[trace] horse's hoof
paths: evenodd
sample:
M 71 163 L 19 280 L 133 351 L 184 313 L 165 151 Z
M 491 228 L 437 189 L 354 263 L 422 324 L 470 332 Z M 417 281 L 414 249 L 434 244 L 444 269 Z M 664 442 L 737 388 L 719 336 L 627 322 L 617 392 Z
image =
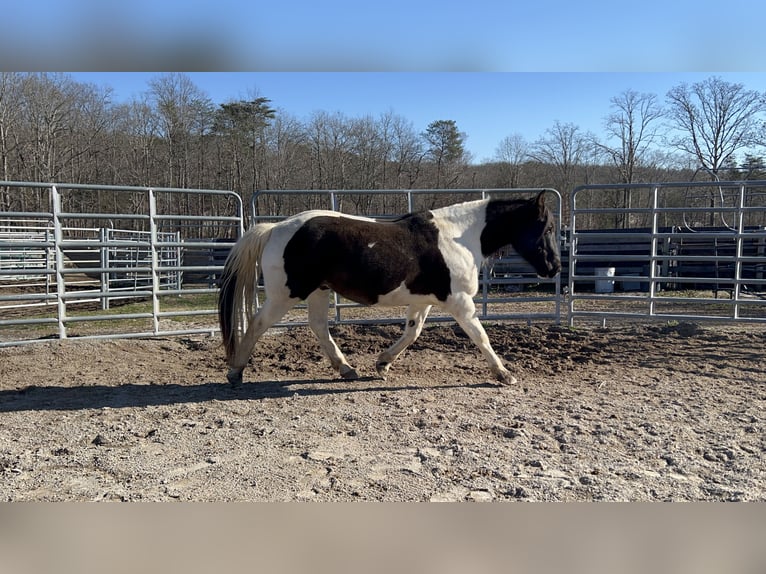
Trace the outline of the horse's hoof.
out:
M 518 384 L 518 380 L 508 371 L 501 372 L 495 373 L 496 380 L 502 385 L 509 386 L 513 386 Z
M 390 367 L 390 363 L 381 361 L 376 364 L 376 370 L 380 377 L 384 380 L 386 380 L 387 374 Z
M 242 385 L 243 379 L 243 371 L 235 369 L 230 369 L 227 374 L 227 379 L 230 384 L 232 388 L 237 388 Z
M 354 380 L 360 378 L 356 370 L 352 368 L 347 366 L 343 366 L 340 370 L 340 374 L 343 379 L 350 380 Z

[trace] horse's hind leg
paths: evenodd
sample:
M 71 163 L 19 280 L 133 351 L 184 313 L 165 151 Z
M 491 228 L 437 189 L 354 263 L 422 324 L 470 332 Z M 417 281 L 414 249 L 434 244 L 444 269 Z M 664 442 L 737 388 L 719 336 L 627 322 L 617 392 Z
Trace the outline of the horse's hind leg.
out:
M 321 349 L 330 361 L 333 368 L 338 371 L 343 379 L 358 379 L 358 373 L 348 363 L 330 334 L 328 324 L 329 290 L 318 289 L 311 293 L 307 299 L 309 322 L 309 326 L 318 339 Z
M 227 378 L 230 384 L 235 387 L 242 383 L 242 374 L 257 341 L 269 328 L 280 320 L 290 308 L 294 306 L 298 300 L 294 299 L 267 298 L 263 305 L 253 317 L 229 364 L 229 370 L 227 374 Z
M 517 381 L 505 367 L 492 348 L 485 330 L 476 316 L 476 310 L 474 301 L 468 294 L 452 296 L 445 307 L 453 316 L 461 327 L 478 347 L 489 364 L 491 371 L 499 381 L 505 384 L 516 384 Z
M 390 347 L 381 353 L 378 358 L 376 364 L 376 370 L 384 380 L 392 362 L 412 343 L 417 339 L 421 332 L 426 318 L 431 308 L 431 305 L 420 306 L 418 305 L 409 305 L 407 312 L 407 317 L 405 329 L 403 335 Z

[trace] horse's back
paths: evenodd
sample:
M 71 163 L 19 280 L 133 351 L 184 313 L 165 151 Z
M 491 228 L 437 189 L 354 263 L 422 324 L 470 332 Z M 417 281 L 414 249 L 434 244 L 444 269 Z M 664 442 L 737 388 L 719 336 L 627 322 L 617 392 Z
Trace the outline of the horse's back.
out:
M 343 215 L 332 212 L 315 211 L 305 213 L 289 222 L 290 229 L 284 229 L 282 255 L 290 296 L 304 299 L 317 288 L 330 288 L 351 299 L 366 304 L 376 304 L 381 295 L 392 292 L 404 284 L 410 291 L 432 294 L 444 300 L 449 292 L 449 271 L 439 251 L 437 239 L 438 231 L 424 214 L 412 214 L 394 221 L 382 222 L 367 218 Z

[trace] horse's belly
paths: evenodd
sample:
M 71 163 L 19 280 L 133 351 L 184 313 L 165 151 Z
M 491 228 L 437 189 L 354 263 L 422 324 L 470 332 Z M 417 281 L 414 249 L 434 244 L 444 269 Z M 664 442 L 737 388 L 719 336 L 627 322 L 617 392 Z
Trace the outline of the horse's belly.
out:
M 440 302 L 434 294 L 413 294 L 403 282 L 399 287 L 387 293 L 380 295 L 376 304 L 377 305 L 386 307 L 391 306 L 404 306 L 412 304 L 424 304 L 435 305 Z

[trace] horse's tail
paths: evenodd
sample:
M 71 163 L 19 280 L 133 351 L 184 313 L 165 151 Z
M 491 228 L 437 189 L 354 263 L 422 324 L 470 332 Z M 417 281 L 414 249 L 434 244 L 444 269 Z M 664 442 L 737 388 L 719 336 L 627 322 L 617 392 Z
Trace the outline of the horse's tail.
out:
M 276 223 L 260 223 L 248 230 L 232 248 L 227 258 L 221 279 L 218 306 L 219 324 L 221 331 L 227 360 L 231 360 L 246 328 L 248 318 L 254 314 L 256 307 L 257 285 L 263 252 Z

